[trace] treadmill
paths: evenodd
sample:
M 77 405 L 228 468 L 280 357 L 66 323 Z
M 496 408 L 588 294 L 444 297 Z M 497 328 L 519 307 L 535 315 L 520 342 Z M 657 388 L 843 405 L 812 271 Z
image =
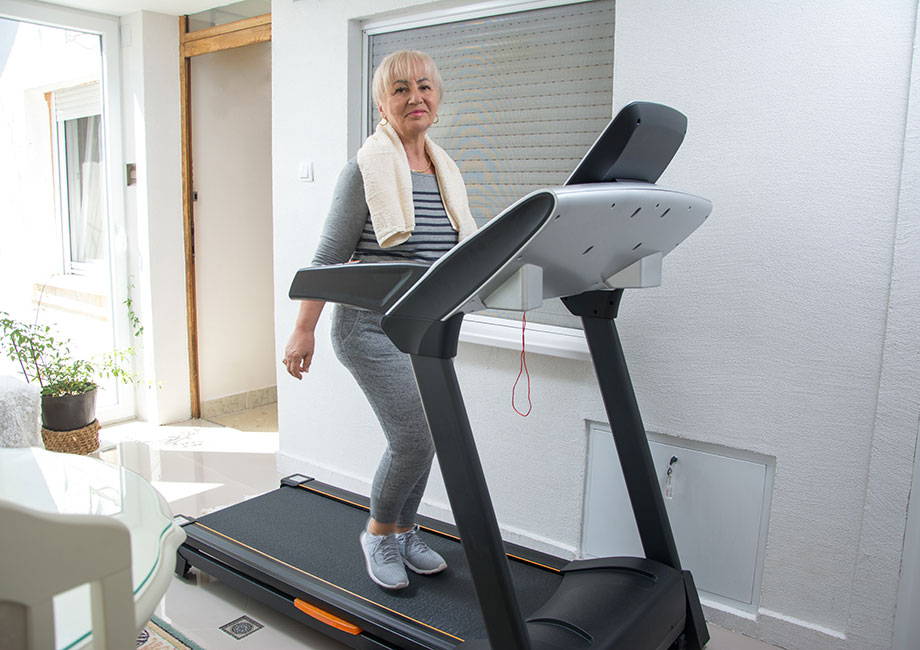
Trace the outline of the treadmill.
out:
M 537 190 L 518 201 L 430 266 L 413 263 L 360 263 L 301 269 L 293 280 L 289 297 L 337 302 L 384 313 L 383 330 L 411 359 L 456 525 L 420 517 L 424 540 L 447 559 L 448 569 L 438 575 L 414 577 L 407 589 L 388 592 L 367 578 L 357 535 L 368 518 L 368 499 L 302 475 L 287 476 L 277 490 L 199 518 L 177 517 L 188 539 L 177 551 L 176 573 L 184 577 L 193 566 L 351 647 L 361 649 L 578 650 L 700 650 L 710 638 L 691 573 L 682 569 L 615 324 L 623 289 L 660 285 L 662 258 L 703 223 L 712 210 L 709 200 L 654 185 L 684 140 L 686 117 L 665 105 L 635 101 L 613 119 L 563 186 Z M 645 555 L 568 561 L 502 541 L 453 364 L 464 314 L 489 309 L 529 310 L 556 296 L 581 319 L 613 434 Z

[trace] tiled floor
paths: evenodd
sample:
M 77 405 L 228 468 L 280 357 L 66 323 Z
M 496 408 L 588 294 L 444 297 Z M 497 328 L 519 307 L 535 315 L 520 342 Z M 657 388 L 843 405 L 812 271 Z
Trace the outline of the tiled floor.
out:
M 276 488 L 281 477 L 276 473 L 274 455 L 278 448 L 277 415 L 274 404 L 241 413 L 217 418 L 217 422 L 195 421 L 160 427 L 133 422 L 105 427 L 101 433 L 103 448 L 100 455 L 103 459 L 124 465 L 148 479 L 162 492 L 176 514 L 198 516 Z M 343 646 L 208 577 L 195 572 L 186 581 L 175 578 L 155 613 L 206 650 L 252 649 L 265 650 L 344 650 Z M 706 650 L 777 650 L 771 646 L 710 625 L 711 640 Z M 255 625 L 245 620 L 229 629 L 252 630 L 239 640 L 220 628 L 247 616 Z

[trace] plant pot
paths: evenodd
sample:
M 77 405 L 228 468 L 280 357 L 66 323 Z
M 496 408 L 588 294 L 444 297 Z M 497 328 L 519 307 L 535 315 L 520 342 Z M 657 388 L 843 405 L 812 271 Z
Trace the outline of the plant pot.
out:
M 42 410 L 41 414 L 43 427 L 53 431 L 70 431 L 84 428 L 94 422 L 95 418 L 96 387 L 88 392 L 76 395 L 68 395 L 56 397 L 52 396 L 42 396 Z

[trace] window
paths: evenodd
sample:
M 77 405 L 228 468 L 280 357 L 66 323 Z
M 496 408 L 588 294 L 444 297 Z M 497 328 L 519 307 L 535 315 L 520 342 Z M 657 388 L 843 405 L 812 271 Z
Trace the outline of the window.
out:
M 0 273 L 6 280 L 0 288 L 0 305 L 17 318 L 47 324 L 71 340 L 73 352 L 84 358 L 135 345 L 125 303 L 129 283 L 125 239 L 125 201 L 119 78 L 120 74 L 119 18 L 50 4 L 23 0 L 4 0 L 0 7 L 0 165 L 0 194 L 4 201 L 0 224 L 7 237 L 0 242 Z M 111 382 L 99 394 L 96 413 L 102 423 L 135 416 L 135 388 Z
M 52 111 L 54 118 L 53 158 L 59 189 L 59 212 L 61 216 L 64 267 L 65 273 L 88 274 L 94 271 L 107 272 L 104 267 L 107 257 L 104 172 L 102 156 L 101 90 L 97 82 L 52 92 Z
M 420 49 L 435 59 L 444 80 L 444 96 L 439 111 L 440 121 L 429 133 L 457 161 L 467 183 L 472 214 L 480 226 L 517 200 L 540 187 L 561 185 L 612 117 L 614 0 L 597 0 L 477 17 L 435 17 L 426 24 L 409 28 L 404 24 L 365 25 L 366 40 L 367 134 L 372 132 L 379 117 L 370 89 L 371 74 L 385 55 L 400 49 Z M 527 315 L 527 321 L 567 327 L 580 327 L 580 320 L 570 315 L 557 299 Z M 497 318 L 520 319 L 520 313 L 492 311 L 486 313 Z

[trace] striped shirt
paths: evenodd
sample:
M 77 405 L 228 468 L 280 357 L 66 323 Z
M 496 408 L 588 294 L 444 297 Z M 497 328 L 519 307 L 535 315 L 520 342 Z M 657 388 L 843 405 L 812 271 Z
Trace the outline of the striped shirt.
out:
M 458 243 L 458 234 L 451 225 L 441 199 L 436 176 L 412 172 L 413 201 L 415 214 L 415 228 L 408 239 L 400 245 L 384 249 L 379 246 L 370 217 L 366 221 L 359 241 L 354 254 L 354 258 L 366 261 L 411 261 L 432 264 Z
M 339 264 L 351 260 L 370 262 L 421 262 L 431 264 L 457 244 L 458 234 L 451 225 L 441 199 L 436 176 L 411 172 L 415 218 L 415 228 L 408 240 L 396 246 L 384 249 L 378 245 L 364 195 L 363 181 L 356 160 L 352 159 L 344 168 L 335 189 L 333 199 L 320 241 L 313 259 L 313 265 Z

